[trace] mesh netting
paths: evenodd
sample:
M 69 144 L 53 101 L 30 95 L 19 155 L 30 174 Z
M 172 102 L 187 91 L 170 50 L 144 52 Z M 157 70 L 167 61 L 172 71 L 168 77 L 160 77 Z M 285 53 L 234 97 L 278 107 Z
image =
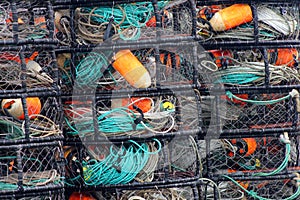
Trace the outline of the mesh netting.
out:
M 192 138 L 186 139 L 182 138 L 178 139 L 174 138 L 170 144 L 166 141 L 164 143 L 155 139 L 151 142 L 145 143 L 131 141 L 127 144 L 113 146 L 104 144 L 85 145 L 86 148 L 80 149 L 72 147 L 66 147 L 66 152 L 65 156 L 67 161 L 66 169 L 67 183 L 69 186 L 78 187 L 78 184 L 82 183 L 87 186 L 112 186 L 116 184 L 133 184 L 139 187 L 144 185 L 145 183 L 158 185 L 164 183 L 164 181 L 175 182 L 186 180 L 193 180 L 198 176 L 197 163 L 198 162 L 196 144 Z M 102 171 L 100 166 L 111 166 Z M 130 159 L 135 162 L 129 162 Z M 144 148 L 143 152 L 140 148 Z
M 5 44 L 28 43 L 33 43 L 36 41 L 50 42 L 54 42 L 53 37 L 53 29 L 52 25 L 54 24 L 52 14 L 52 5 L 38 1 L 29 1 L 17 0 L 15 1 L 2 1 L 0 4 L 1 15 L 0 16 L 0 25 L 1 29 L 0 38 L 0 43 Z M 52 36 L 50 35 L 52 31 Z
M 288 128 L 297 124 L 296 116 L 298 115 L 294 105 L 294 101 L 290 94 L 283 94 L 274 93 L 270 94 L 264 94 L 250 95 L 246 94 L 234 95 L 240 99 L 234 98 L 230 99 L 227 94 L 220 97 L 220 103 L 216 106 L 216 98 L 203 98 L 202 105 L 203 115 L 205 126 L 209 127 L 220 126 L 224 130 L 239 130 L 250 131 L 256 129 L 260 129 Z M 212 118 L 219 118 L 221 123 L 216 123 Z M 212 113 L 214 113 L 218 111 L 218 116 L 213 116 Z
M 213 5 L 203 5 L 197 7 L 198 15 L 197 33 L 202 40 L 223 41 L 228 41 L 232 40 L 237 41 L 253 41 L 258 39 L 260 41 L 266 41 L 282 39 L 296 39 L 299 35 L 299 8 L 297 4 L 293 2 L 289 3 L 274 4 L 264 4 L 264 3 L 249 5 L 251 4 Z M 235 16 L 231 14 L 235 12 Z
M 28 138 L 35 139 L 41 139 L 53 137 L 58 137 L 62 135 L 61 128 L 61 114 L 59 102 L 57 97 L 40 97 L 42 98 L 34 97 L 28 97 L 27 100 L 27 105 L 26 107 L 28 111 L 27 114 L 29 121 L 25 120 L 24 111 L 22 104 L 20 99 L 2 99 L 2 116 L 0 117 L 1 137 L 2 141 L 8 140 L 12 140 L 16 141 L 22 139 Z M 7 107 L 6 105 L 10 104 L 11 103 L 13 104 Z M 17 109 L 21 109 L 21 113 L 20 110 Z
M 29 189 L 34 188 L 36 189 L 40 187 L 48 187 L 51 191 L 51 187 L 55 187 L 55 185 L 62 185 L 62 176 L 61 178 L 62 168 L 58 164 L 60 158 L 61 150 L 59 146 L 46 146 L 42 146 L 31 148 L 9 149 L 5 151 L 1 151 L 1 188 L 0 186 L 2 192 L 7 191 L 17 191 L 19 185 L 22 185 L 24 189 Z
M 207 171 L 212 172 L 216 175 L 222 175 L 226 174 L 234 177 L 243 175 L 250 178 L 261 176 L 265 178 L 278 173 L 284 173 L 289 168 L 298 167 L 298 144 L 295 138 L 291 139 L 291 143 L 287 144 L 279 138 L 271 137 L 265 137 L 261 138 L 248 138 L 228 139 L 212 140 L 210 143 L 210 149 L 206 155 L 204 150 L 202 153 L 203 158 L 204 174 Z M 204 141 L 201 145 L 201 149 L 205 150 Z
M 28 90 L 36 88 L 43 89 L 41 88 L 49 89 L 54 87 L 57 83 L 57 69 L 54 61 L 55 57 L 54 58 L 53 52 L 37 48 L 30 51 L 6 51 L 0 53 L 0 89 L 3 90 L 13 91 L 15 92 L 21 89 L 27 88 Z

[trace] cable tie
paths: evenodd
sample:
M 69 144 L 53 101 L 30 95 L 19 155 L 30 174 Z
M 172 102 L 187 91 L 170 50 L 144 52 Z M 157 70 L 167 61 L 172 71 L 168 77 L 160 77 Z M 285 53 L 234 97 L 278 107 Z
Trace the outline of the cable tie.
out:
M 286 132 L 283 133 L 285 134 L 281 134 L 280 137 L 280 141 L 284 143 L 285 144 L 289 144 L 292 142 L 289 140 L 288 133 Z
M 293 173 L 297 176 L 296 177 L 292 179 L 296 181 L 297 188 L 298 187 L 300 187 L 300 174 L 298 173 Z
M 294 98 L 299 98 L 299 92 L 295 89 L 293 89 L 290 93 L 289 91 L 289 95 L 293 98 L 296 97 Z

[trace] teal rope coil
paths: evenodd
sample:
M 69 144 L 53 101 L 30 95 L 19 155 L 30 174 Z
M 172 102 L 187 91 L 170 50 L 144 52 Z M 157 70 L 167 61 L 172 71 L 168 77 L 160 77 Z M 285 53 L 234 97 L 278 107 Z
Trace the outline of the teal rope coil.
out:
M 86 57 L 84 57 L 76 67 L 76 86 L 81 87 L 95 87 L 97 86 L 96 82 L 103 76 L 102 69 L 103 68 L 108 66 L 108 62 L 105 56 L 99 53 L 93 52 L 89 52 Z
M 113 17 L 115 24 L 121 29 L 118 29 L 118 34 L 120 34 L 120 38 L 124 40 L 130 39 L 131 40 L 135 40 L 139 39 L 141 31 L 140 29 L 146 25 L 146 24 L 154 14 L 154 9 L 151 2 L 138 2 L 130 4 L 123 4 L 112 7 L 105 7 L 93 8 L 87 7 L 81 8 L 80 12 L 84 14 L 89 14 L 91 15 L 90 19 L 97 24 L 108 24 Z M 137 28 L 137 33 L 133 36 L 129 38 L 122 34 L 122 30 L 130 28 Z M 158 4 L 158 8 L 161 9 L 169 2 L 167 1 L 159 1 Z
M 156 139 L 153 140 L 159 145 L 157 151 L 153 152 L 149 152 L 149 146 L 145 143 L 139 144 L 134 141 L 130 140 L 128 141 L 132 144 L 127 148 L 123 146 L 118 149 L 118 148 L 111 146 L 110 153 L 104 160 L 100 161 L 93 159 L 87 161 L 83 161 L 83 172 L 85 185 L 86 184 L 90 186 L 104 185 L 125 184 L 131 182 L 136 176 L 145 166 L 148 160 L 150 155 L 154 154 L 158 154 L 161 149 L 161 143 Z
M 135 121 L 137 118 L 136 114 L 131 110 L 127 108 L 123 107 L 119 107 L 121 108 L 116 108 L 104 113 L 97 118 L 98 122 L 98 128 L 100 132 L 105 133 L 124 133 L 132 131 L 139 131 L 144 130 L 146 129 L 144 125 L 140 123 L 136 124 Z M 84 136 L 86 135 L 94 132 L 93 123 L 93 119 L 89 118 L 84 118 L 84 120 L 76 121 L 76 118 L 75 121 L 75 126 L 72 125 L 66 117 L 65 119 L 67 124 L 71 130 L 67 134 L 74 135 Z M 147 123 L 143 123 L 147 126 L 151 128 L 151 126 Z
M 235 85 L 242 86 L 250 86 L 255 85 L 257 86 L 265 84 L 265 67 L 264 63 L 260 62 L 241 62 L 230 57 L 223 57 L 228 59 L 234 63 L 234 65 L 230 65 L 225 69 L 220 69 L 213 74 L 214 79 L 214 83 L 221 84 Z M 283 82 L 293 82 L 300 83 L 300 77 L 296 69 L 284 65 L 280 66 L 277 66 L 269 64 L 269 68 L 270 74 L 269 81 L 270 85 L 277 85 Z

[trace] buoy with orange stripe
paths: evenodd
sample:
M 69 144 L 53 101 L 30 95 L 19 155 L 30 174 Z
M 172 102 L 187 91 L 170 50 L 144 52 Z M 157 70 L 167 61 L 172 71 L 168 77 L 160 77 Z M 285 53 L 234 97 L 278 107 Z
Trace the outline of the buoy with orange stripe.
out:
M 233 146 L 237 148 L 236 153 L 239 155 L 247 157 L 253 155 L 257 148 L 257 143 L 255 139 L 256 138 L 242 138 L 240 139 L 234 139 L 230 140 Z M 228 155 L 231 157 L 233 157 L 234 153 L 230 151 Z
M 3 99 L 1 104 L 2 110 L 5 112 L 3 113 L 7 112 L 13 117 L 20 120 L 24 120 L 25 119 L 23 107 L 20 97 L 16 99 Z M 37 97 L 28 97 L 27 99 L 26 97 L 26 102 L 28 114 L 30 116 L 36 114 L 40 114 L 41 110 L 41 102 L 39 98 Z M 29 118 L 34 118 L 34 116 L 33 116 Z
M 166 54 L 162 53 L 160 55 L 160 59 L 161 63 L 166 65 L 168 67 L 172 67 L 172 60 L 171 55 L 170 53 Z M 175 53 L 174 60 L 175 58 L 175 63 L 174 63 L 176 67 L 179 67 L 180 65 L 180 59 L 179 55 L 176 55 Z
M 151 78 L 149 73 L 147 70 L 137 58 L 130 50 L 126 49 L 125 50 L 121 50 L 114 55 L 114 60 L 112 64 L 113 68 L 121 74 L 130 85 L 136 88 L 148 88 L 151 84 Z
M 298 50 L 295 48 L 278 48 L 280 49 L 273 50 L 269 50 L 268 53 L 268 57 L 270 61 L 270 63 L 275 65 L 278 66 L 282 65 L 286 65 L 290 67 L 294 67 L 296 60 L 298 60 L 299 55 L 298 54 Z
M 225 31 L 243 24 L 249 22 L 251 22 L 253 18 L 252 13 L 251 7 L 247 4 L 235 4 L 233 5 L 225 8 L 214 14 L 214 15 L 209 21 L 214 31 Z
M 232 51 L 226 50 L 210 50 L 209 52 L 212 56 L 214 59 L 216 64 L 219 68 L 223 66 L 223 64 L 224 60 L 228 60 L 228 63 L 230 63 L 232 62 L 224 57 L 234 58 L 233 57 L 233 56 L 231 52 Z

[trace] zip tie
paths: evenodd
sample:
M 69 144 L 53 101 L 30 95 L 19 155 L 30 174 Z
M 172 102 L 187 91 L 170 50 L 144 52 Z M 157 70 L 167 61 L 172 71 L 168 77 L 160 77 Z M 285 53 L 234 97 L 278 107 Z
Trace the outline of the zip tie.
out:
M 296 181 L 296 186 L 299 187 L 300 187 L 300 174 L 298 173 L 293 173 L 297 176 L 296 177 L 292 179 Z
M 292 95 L 290 96 L 295 99 L 296 105 L 296 109 L 299 114 L 300 112 L 300 102 L 299 95 L 300 97 L 298 90 L 294 89 L 288 94 Z
M 280 137 L 280 141 L 284 143 L 285 144 L 290 144 L 291 142 L 289 139 L 288 133 L 286 132 L 283 133 L 285 134 L 281 134 Z

